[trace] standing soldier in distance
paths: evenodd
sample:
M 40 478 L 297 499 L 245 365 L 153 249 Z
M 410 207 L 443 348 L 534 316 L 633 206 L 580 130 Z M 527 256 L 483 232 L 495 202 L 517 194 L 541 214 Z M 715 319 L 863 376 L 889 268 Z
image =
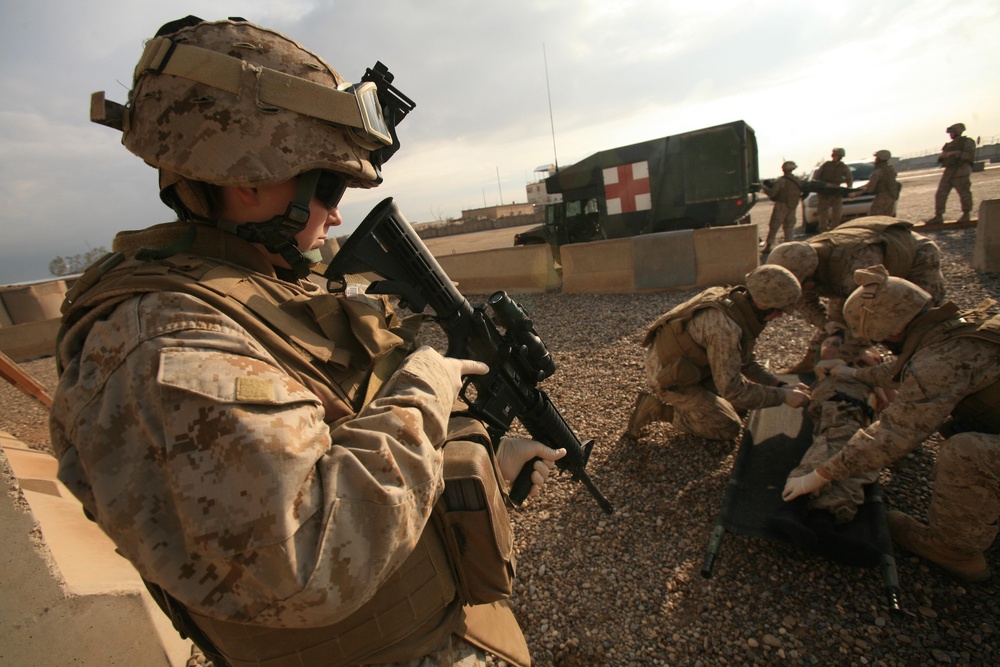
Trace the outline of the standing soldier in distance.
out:
M 956 221 L 960 223 L 969 222 L 973 205 L 971 190 L 971 175 L 976 156 L 976 143 L 971 137 L 962 136 L 966 129 L 964 123 L 956 123 L 945 129 L 952 139 L 943 146 L 937 162 L 945 167 L 935 195 L 935 215 L 925 222 L 935 224 L 942 223 L 948 197 L 953 187 L 957 192 L 961 202 L 962 216 Z
M 643 341 L 648 388 L 637 397 L 628 426 L 628 435 L 637 439 L 645 426 L 656 421 L 667 421 L 680 431 L 711 440 L 730 440 L 738 435 L 742 426 L 741 414 L 748 410 L 786 404 L 795 407 L 805 406 L 810 399 L 804 385 L 790 387 L 759 364 L 753 354 L 756 342 L 767 323 L 779 317 L 798 301 L 801 291 L 797 279 L 783 267 L 764 265 L 747 274 L 745 286 L 710 288 L 658 318 L 651 326 Z
M 854 336 L 886 344 L 897 356 L 894 362 L 870 368 L 850 368 L 836 360 L 816 370 L 856 378 L 872 386 L 898 386 L 897 395 L 874 423 L 856 433 L 838 453 L 809 473 L 789 479 L 782 495 L 786 501 L 819 491 L 833 480 L 842 480 L 865 471 L 881 470 L 921 444 L 937 430 L 943 435 L 934 469 L 933 492 L 925 524 L 900 511 L 889 512 L 889 529 L 894 540 L 904 548 L 935 563 L 962 580 L 983 581 L 991 574 L 983 553 L 996 538 L 1000 516 L 1000 315 L 987 316 L 984 308 L 962 313 L 952 302 L 932 309 L 930 294 L 904 279 L 890 277 L 882 265 L 858 272 L 858 287 L 845 304 L 845 314 Z
M 766 254 L 770 252 L 775 242 L 779 229 L 783 231 L 783 241 L 787 242 L 793 240 L 793 235 L 796 219 L 796 211 L 802 196 L 802 184 L 792 173 L 798 167 L 794 161 L 786 161 L 781 166 L 783 174 L 771 187 L 762 184 L 762 188 L 765 193 L 774 203 L 769 223 L 769 231 L 761 254 Z
M 831 159 L 823 163 L 814 176 L 814 180 L 822 182 L 831 187 L 838 187 L 844 183 L 850 189 L 853 184 L 853 175 L 850 169 L 842 160 L 846 153 L 844 149 L 839 147 L 833 149 L 831 153 Z M 841 225 L 843 203 L 841 194 L 817 192 L 817 211 L 820 232 L 828 231 Z
M 490 654 L 522 666 L 530 661 L 522 633 L 505 601 L 513 563 L 505 548 L 511 528 L 503 500 L 504 480 L 534 455 L 551 462 L 561 454 L 531 440 L 503 440 L 495 457 L 483 424 L 451 414 L 464 375 L 487 372 L 485 363 L 444 357 L 431 348 L 414 346 L 414 327 L 400 320 L 385 297 L 367 294 L 362 283 L 332 294 L 306 279 L 330 228 L 342 222 L 337 206 L 347 187 L 373 188 L 382 182 L 380 167 L 398 146 L 393 115 L 372 82 L 351 86 L 321 58 L 283 35 L 240 19 L 210 22 L 190 16 L 166 25 L 146 44 L 120 124 L 124 146 L 160 171 L 161 198 L 177 212 L 178 221 L 116 236 L 113 254 L 88 270 L 69 294 L 57 358 L 61 372 L 49 423 L 61 479 L 135 567 L 178 629 L 195 641 L 218 667 L 356 665 L 420 660 L 433 665 L 485 665 Z M 466 555 L 444 522 L 461 520 L 444 502 L 445 471 L 457 448 L 473 457 L 486 493 L 473 510 L 496 534 L 464 524 Z M 539 461 L 532 481 L 543 484 L 549 466 Z
M 874 153 L 875 160 L 873 172 L 865 186 L 850 193 L 848 197 L 853 199 L 860 194 L 874 194 L 874 198 L 868 212 L 868 216 L 885 216 L 896 217 L 896 207 L 901 187 L 898 181 L 896 171 L 889 162 L 891 155 L 890 151 L 882 149 Z

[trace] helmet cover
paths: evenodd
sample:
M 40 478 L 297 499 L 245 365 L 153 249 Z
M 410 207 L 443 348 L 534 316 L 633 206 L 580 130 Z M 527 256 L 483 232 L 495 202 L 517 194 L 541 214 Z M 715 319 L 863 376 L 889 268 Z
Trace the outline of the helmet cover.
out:
M 859 286 L 846 300 L 843 311 L 846 322 L 855 337 L 876 342 L 884 341 L 901 332 L 931 301 L 931 295 L 916 285 L 904 279 L 890 276 L 883 264 L 865 269 L 858 269 L 854 275 L 855 281 Z
M 819 261 L 818 254 L 810 244 L 799 241 L 792 241 L 778 244 L 768 256 L 766 263 L 783 267 L 787 269 L 801 282 L 813 277 L 818 269 Z
M 763 309 L 775 309 L 784 311 L 792 309 L 801 297 L 801 287 L 798 280 L 789 270 L 777 265 L 766 264 L 756 268 L 746 276 L 746 287 L 757 306 Z

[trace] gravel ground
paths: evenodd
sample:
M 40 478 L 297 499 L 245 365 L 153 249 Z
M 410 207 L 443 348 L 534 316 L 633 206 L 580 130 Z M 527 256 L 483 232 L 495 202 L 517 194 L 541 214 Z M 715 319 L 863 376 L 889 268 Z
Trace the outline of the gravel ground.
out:
M 984 585 L 962 585 L 931 565 L 902 552 L 897 554 L 904 612 L 889 612 L 879 571 L 844 567 L 777 543 L 727 534 L 710 580 L 699 572 L 734 460 L 736 443 L 716 443 L 680 434 L 659 424 L 637 442 L 621 437 L 635 396 L 644 383 L 640 340 L 652 319 L 694 294 L 691 290 L 644 295 L 514 295 L 529 311 L 558 365 L 557 373 L 541 385 L 580 437 L 598 439 L 587 470 L 616 508 L 614 515 L 604 515 L 583 487 L 560 475 L 551 480 L 542 496 L 513 514 L 520 560 L 514 605 L 537 665 L 726 665 L 730 664 L 989 665 L 1000 663 L 999 575 Z M 927 232 L 942 248 L 948 296 L 961 307 L 972 307 L 988 296 L 1000 299 L 1000 275 L 976 273 L 969 265 L 975 234 L 971 228 Z M 928 504 L 936 446 L 935 439 L 883 472 L 882 481 L 889 505 L 923 518 Z M 49 449 L 44 410 L 2 382 L 0 427 L 37 449 Z M 796 363 L 810 332 L 800 319 L 783 318 L 767 328 L 758 345 L 758 356 L 776 368 Z M 906 179 L 898 216 L 914 221 L 930 217 L 938 172 Z M 1000 198 L 1000 168 L 973 175 L 975 201 Z M 56 383 L 52 359 L 24 363 L 23 368 L 48 387 Z M 753 222 L 765 227 L 770 207 L 764 203 L 753 210 Z M 1000 558 L 995 548 L 986 555 L 994 570 L 1000 572 Z M 946 217 L 957 218 L 957 201 L 953 193 Z

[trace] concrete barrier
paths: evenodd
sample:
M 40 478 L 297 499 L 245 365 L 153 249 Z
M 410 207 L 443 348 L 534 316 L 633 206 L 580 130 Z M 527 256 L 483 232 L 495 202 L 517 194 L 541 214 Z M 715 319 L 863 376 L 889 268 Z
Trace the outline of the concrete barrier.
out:
M 626 293 L 634 291 L 634 263 L 631 237 L 596 242 L 565 245 L 560 248 L 563 272 L 562 277 L 564 293 Z
M 0 544 L 0 622 L 3 640 L 0 644 L 0 665 L 124 665 L 148 667 L 179 667 L 185 665 L 191 649 L 190 641 L 182 640 L 163 613 L 156 606 L 132 566 L 114 551 L 114 546 L 98 527 L 84 517 L 80 504 L 56 478 L 56 461 L 51 455 L 28 449 L 6 432 L 0 431 L 0 471 L 6 484 L 0 506 L 0 522 L 4 527 L 4 539 Z
M 504 290 L 513 293 L 533 293 L 559 289 L 560 280 L 555 268 L 550 248 L 547 244 L 505 248 L 467 253 L 437 256 L 438 263 L 449 277 L 458 284 L 458 289 L 464 294 L 490 294 L 498 290 Z
M 991 200 L 985 200 L 980 203 L 975 242 L 971 262 L 972 267 L 978 271 L 994 273 L 1000 273 L 1000 198 Z
M 12 324 L 19 324 L 55 318 L 60 316 L 60 310 L 67 288 L 65 280 L 54 280 L 48 282 L 8 287 L 0 290 L 0 298 Z
M 742 284 L 746 275 L 759 265 L 757 225 L 737 225 L 694 230 L 694 252 L 697 263 L 697 286 L 701 287 Z
M 757 227 L 752 224 L 690 230 L 681 230 L 591 243 L 566 245 L 561 248 L 563 263 L 563 291 L 570 293 L 621 293 L 693 288 L 742 283 L 746 274 L 758 266 Z
M 55 354 L 56 339 L 61 321 L 59 317 L 35 322 L 31 322 L 5 327 L 0 327 L 0 350 L 14 361 L 19 363 L 25 361 L 51 356 Z

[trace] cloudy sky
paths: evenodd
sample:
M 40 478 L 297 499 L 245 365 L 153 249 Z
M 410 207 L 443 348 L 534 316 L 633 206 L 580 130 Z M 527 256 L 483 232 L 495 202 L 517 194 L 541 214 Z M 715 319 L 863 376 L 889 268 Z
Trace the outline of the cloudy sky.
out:
M 244 0 L 237 2 L 170 0 L 34 0 L 0 5 L 0 284 L 47 278 L 49 260 L 109 245 L 115 231 L 167 221 L 172 213 L 157 198 L 155 172 L 121 146 L 118 132 L 88 122 L 90 93 L 105 89 L 109 99 L 124 103 L 143 44 L 164 23 L 192 13 L 208 21 L 237 15 L 284 32 L 322 56 L 351 81 L 379 59 L 388 65 L 398 85 L 418 106 L 399 128 L 404 148 L 384 167 L 385 182 L 378 190 L 349 192 L 341 208 L 349 232 L 381 198 L 392 195 L 413 223 L 460 215 L 460 210 L 524 200 L 535 168 L 556 160 L 563 167 L 604 149 L 741 119 L 757 130 L 762 175 L 778 175 L 784 158 L 808 167 L 825 158 L 833 146 L 844 146 L 849 159 L 863 159 L 882 147 L 902 156 L 934 152 L 948 139 L 943 128 L 960 120 L 985 141 L 1000 139 L 1000 4 L 995 0 L 845 0 L 819 3 L 790 0 L 731 1 L 625 0 L 507 0 L 491 3 L 455 0 Z

